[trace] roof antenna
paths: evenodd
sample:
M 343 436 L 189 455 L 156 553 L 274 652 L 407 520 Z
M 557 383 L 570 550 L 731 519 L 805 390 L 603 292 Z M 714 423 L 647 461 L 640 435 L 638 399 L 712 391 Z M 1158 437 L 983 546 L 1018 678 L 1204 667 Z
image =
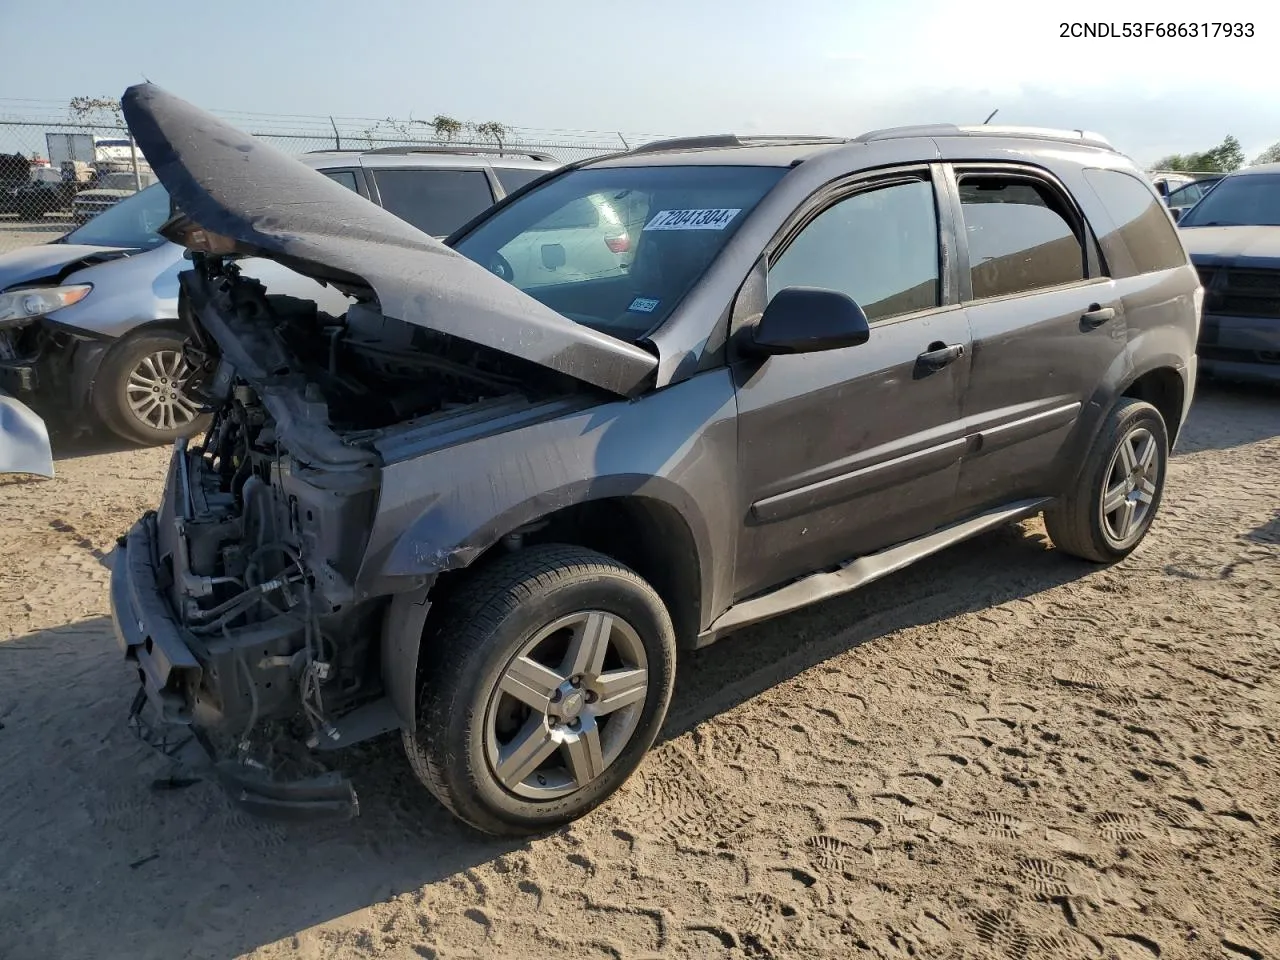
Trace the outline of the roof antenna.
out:
M 998 108 L 992 111 L 990 115 L 983 121 L 983 125 L 987 125 L 990 121 L 998 112 Z

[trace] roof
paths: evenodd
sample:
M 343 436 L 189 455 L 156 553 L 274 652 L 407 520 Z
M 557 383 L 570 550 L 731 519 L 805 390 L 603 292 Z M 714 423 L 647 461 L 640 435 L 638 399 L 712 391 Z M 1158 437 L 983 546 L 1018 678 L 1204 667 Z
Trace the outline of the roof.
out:
M 1280 174 L 1280 163 L 1271 163 L 1250 166 L 1238 169 L 1231 172 L 1228 176 L 1235 176 L 1261 174 Z
M 494 165 L 535 169 L 542 169 L 561 165 L 561 161 L 545 153 L 482 147 L 459 147 L 455 148 L 420 146 L 408 147 L 336 149 L 312 151 L 297 158 L 312 168 L 337 165 L 375 167 L 396 166 L 474 167 L 478 168 Z
M 721 164 L 772 166 L 791 166 L 808 158 L 831 150 L 892 140 L 915 139 L 985 138 L 1063 144 L 1115 152 L 1115 148 L 1105 137 L 1089 131 L 1017 126 L 960 126 L 952 124 L 928 124 L 889 128 L 867 132 L 851 138 L 808 135 L 774 136 L 743 136 L 724 134 L 656 141 L 631 150 L 589 162 L 594 166 L 663 165 L 684 165 Z

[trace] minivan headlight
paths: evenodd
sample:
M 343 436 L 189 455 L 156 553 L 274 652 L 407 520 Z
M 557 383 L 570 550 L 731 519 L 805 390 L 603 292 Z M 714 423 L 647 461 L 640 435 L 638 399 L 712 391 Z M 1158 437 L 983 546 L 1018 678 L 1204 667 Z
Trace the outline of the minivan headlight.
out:
M 92 291 L 92 284 L 79 284 L 53 287 L 36 287 L 14 290 L 0 294 L 0 328 L 22 325 L 31 320 L 79 302 Z

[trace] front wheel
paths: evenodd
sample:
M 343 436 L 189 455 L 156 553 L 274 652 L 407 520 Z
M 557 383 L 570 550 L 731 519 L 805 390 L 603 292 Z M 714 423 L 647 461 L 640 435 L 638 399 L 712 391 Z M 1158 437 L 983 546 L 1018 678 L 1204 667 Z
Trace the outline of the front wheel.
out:
M 1138 546 L 1151 526 L 1161 503 L 1168 464 L 1169 447 L 1166 425 L 1159 411 L 1149 403 L 1133 398 L 1122 398 L 1111 411 L 1087 457 L 1076 488 L 1045 511 L 1046 528 L 1055 545 L 1065 552 L 1093 562 L 1110 563 L 1124 558 Z
M 100 419 L 112 432 L 130 442 L 151 445 L 170 443 L 178 437 L 193 435 L 204 427 L 206 421 L 197 403 L 187 395 L 187 383 L 192 371 L 182 355 L 186 337 L 177 331 L 165 329 L 148 329 L 129 334 L 114 345 L 103 359 L 93 390 L 93 405 Z
M 447 808 L 470 825 L 490 834 L 517 836 L 544 831 L 582 816 L 611 795 L 632 773 L 655 740 L 669 704 L 675 674 L 676 644 L 669 613 L 652 587 L 630 569 L 599 553 L 571 546 L 548 545 L 529 548 L 494 561 L 446 602 L 451 609 L 423 655 L 416 733 L 404 733 L 404 746 L 416 775 Z

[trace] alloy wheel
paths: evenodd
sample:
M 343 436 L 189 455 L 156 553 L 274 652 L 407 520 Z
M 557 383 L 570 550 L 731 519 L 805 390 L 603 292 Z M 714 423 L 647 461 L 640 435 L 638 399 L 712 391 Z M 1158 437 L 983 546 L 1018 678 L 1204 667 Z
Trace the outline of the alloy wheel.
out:
M 126 385 L 126 398 L 133 415 L 144 425 L 154 430 L 165 431 L 178 430 L 192 423 L 199 415 L 198 407 L 184 392 L 191 369 L 179 350 L 161 350 L 142 358 L 129 374 Z
M 1125 435 L 1114 454 L 1106 475 L 1100 507 L 1101 526 L 1104 534 L 1113 547 L 1123 550 L 1140 537 L 1149 518 L 1159 488 L 1161 464 L 1157 439 L 1148 428 L 1139 425 Z
M 491 773 L 505 789 L 527 800 L 550 800 L 570 794 L 595 781 L 625 748 L 639 725 L 648 690 L 649 672 L 645 648 L 636 630 L 619 617 L 601 611 L 585 611 L 562 617 L 536 633 L 507 664 L 489 698 L 485 720 L 485 753 Z

